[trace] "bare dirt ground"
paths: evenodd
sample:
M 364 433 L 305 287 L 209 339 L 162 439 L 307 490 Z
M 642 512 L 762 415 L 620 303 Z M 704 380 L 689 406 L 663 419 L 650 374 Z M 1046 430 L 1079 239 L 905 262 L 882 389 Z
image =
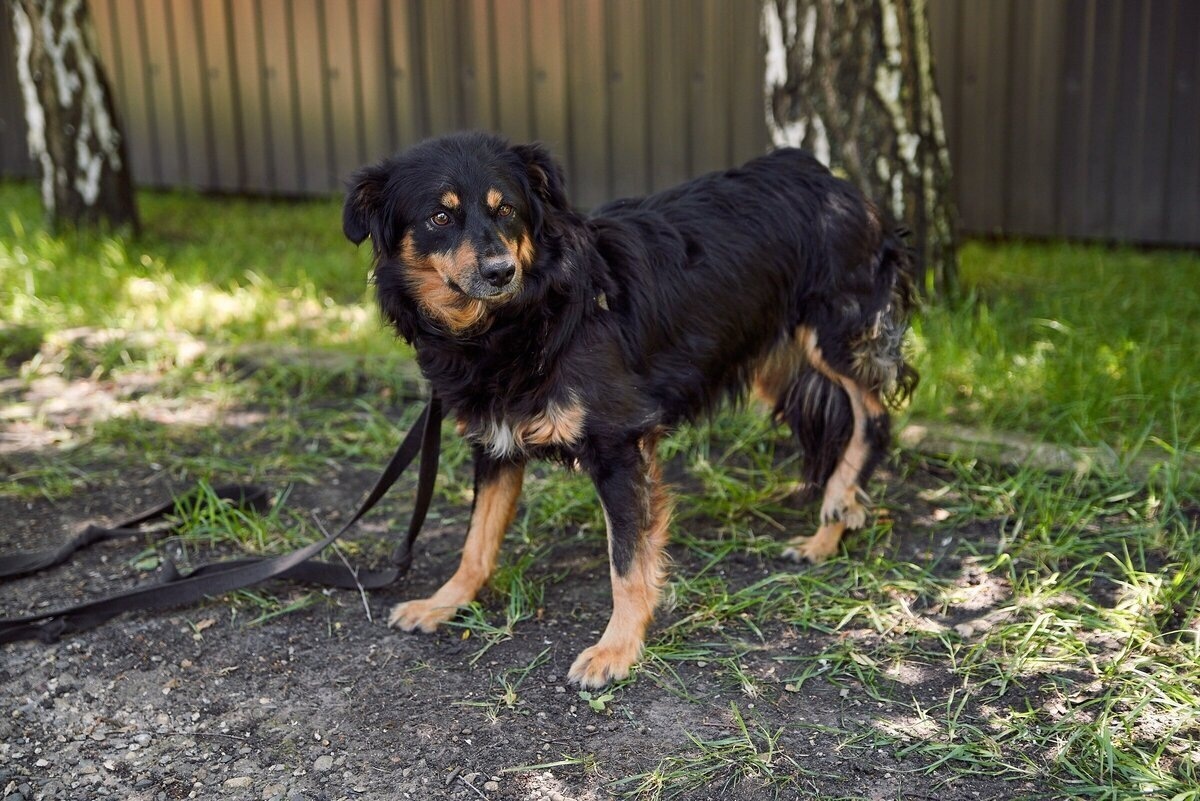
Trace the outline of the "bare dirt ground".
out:
M 694 740 L 738 740 L 738 714 L 751 726 L 751 741 L 776 774 L 775 786 L 717 769 L 712 783 L 675 796 L 700 799 L 831 798 L 965 800 L 1049 796 L 1048 786 L 940 770 L 893 747 L 872 747 L 872 733 L 920 722 L 899 719 L 897 708 L 847 683 L 815 678 L 794 686 L 795 657 L 816 654 L 854 630 L 825 633 L 770 623 L 747 642 L 741 663 L 762 692 L 751 698 L 705 659 L 672 661 L 679 680 L 650 667 L 595 711 L 564 678 L 575 655 L 599 635 L 610 611 L 607 565 L 594 540 L 565 536 L 531 572 L 556 575 L 546 586 L 543 615 L 517 625 L 514 635 L 471 664 L 480 643 L 454 627 L 430 636 L 390 631 L 383 622 L 392 603 L 431 592 L 455 567 L 466 511 L 438 502 L 408 579 L 394 588 L 369 594 L 370 621 L 358 593 L 337 590 L 305 609 L 248 627 L 252 613 L 221 600 L 168 613 L 129 615 L 54 644 L 24 643 L 0 647 L 0 799 L 156 799 L 207 798 L 282 799 L 598 799 L 635 791 L 644 780 L 620 781 L 657 769 L 664 758 L 698 754 Z M 0 499 L 0 515 L 8 533 L 1 549 L 46 546 L 90 520 L 113 520 L 161 498 L 170 488 L 164 477 L 147 466 L 58 502 Z M 148 580 L 129 564 L 142 545 L 129 543 L 94 547 L 63 567 L 0 585 L 0 615 L 74 601 Z M 916 468 L 903 483 L 889 476 L 896 526 L 889 546 L 909 560 L 931 559 L 954 581 L 976 582 L 964 544 L 992 536 L 987 530 L 934 531 L 926 523 L 935 510 L 917 491 L 940 480 Z M 321 482 L 296 488 L 288 504 L 297 509 L 352 508 L 373 478 L 371 471 L 330 468 Z M 910 708 L 914 698 L 926 709 L 941 705 L 962 681 L 933 660 L 923 671 L 884 689 Z M 759 556 L 734 555 L 717 567 L 731 587 L 747 586 L 773 572 L 807 569 Z M 400 486 L 365 526 L 378 532 L 400 519 L 409 491 Z M 698 570 L 703 559 L 686 549 L 673 548 L 676 576 Z M 979 608 L 928 611 L 949 628 L 979 612 Z M 669 608 L 660 613 L 655 630 L 669 625 L 677 614 Z M 503 680 L 519 684 L 506 700 Z M 486 606 L 502 604 L 493 594 L 482 598 Z M 779 734 L 772 748 L 762 732 Z

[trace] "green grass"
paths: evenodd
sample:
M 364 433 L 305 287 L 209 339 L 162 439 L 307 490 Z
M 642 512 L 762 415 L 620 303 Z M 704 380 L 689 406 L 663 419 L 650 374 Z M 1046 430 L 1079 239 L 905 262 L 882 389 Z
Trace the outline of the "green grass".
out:
M 1032 433 L 1060 442 L 1129 448 L 1149 438 L 1192 449 L 1200 445 L 1200 363 L 1192 344 L 1200 334 L 1200 253 L 1191 252 L 1140 251 L 1061 243 L 968 243 L 962 250 L 962 282 L 967 294 L 959 303 L 928 308 L 916 321 L 918 365 L 925 378 L 914 401 L 913 415 Z
M 1004 784 L 1051 775 L 1058 794 L 1094 798 L 1198 798 L 1200 671 L 1200 494 L 1193 462 L 1200 450 L 1200 363 L 1190 354 L 1200 334 L 1200 256 L 1058 243 L 969 243 L 963 248 L 963 299 L 922 311 L 911 344 L 923 380 L 907 416 L 1027 433 L 1064 444 L 1106 447 L 1149 466 L 1135 471 L 1077 476 L 902 454 L 896 481 L 872 488 L 879 516 L 870 528 L 847 539 L 847 556 L 801 570 L 778 561 L 782 539 L 812 526 L 813 511 L 791 502 L 796 457 L 785 435 L 754 413 L 734 412 L 671 437 L 661 452 L 684 476 L 674 533 L 677 555 L 689 568 L 675 571 L 642 665 L 631 681 L 583 700 L 596 715 L 629 714 L 632 692 L 668 693 L 698 704 L 709 703 L 696 664 L 722 693 L 720 730 L 692 733 L 680 747 L 634 775 L 608 775 L 604 754 L 565 757 L 552 765 L 583 767 L 616 793 L 638 798 L 686 797 L 698 787 L 745 785 L 786 797 L 821 785 L 801 768 L 804 737 L 831 739 L 843 753 L 885 750 L 943 783 L 984 775 Z M 0 424 L 45 444 L 0 460 L 4 496 L 62 498 L 90 485 L 119 483 L 119 464 L 139 459 L 179 480 L 267 479 L 274 484 L 321 482 L 335 462 L 380 465 L 413 416 L 411 356 L 380 324 L 370 302 L 366 256 L 341 239 L 337 201 L 282 204 L 142 193 L 146 238 L 45 235 L 32 187 L 0 183 L 0 356 L 15 376 L 0 404 Z M 545 594 L 565 576 L 554 549 L 584 545 L 604 563 L 603 520 L 586 477 L 539 466 L 531 471 L 500 567 L 485 597 L 456 621 L 473 646 L 468 662 L 489 671 L 491 648 L 536 626 Z M 276 552 L 318 536 L 314 520 L 285 513 L 245 514 L 208 500 L 184 511 L 173 549 Z M 863 702 L 876 712 L 860 721 L 771 723 L 766 711 L 790 694 L 812 692 Z M 466 447 L 447 436 L 434 511 L 462 524 L 473 481 Z M 525 664 L 492 670 L 495 696 L 477 706 L 488 721 L 516 713 L 545 652 Z M 278 597 L 256 592 L 227 598 L 239 621 L 269 626 L 277 616 L 327 600 L 311 592 Z M 24 400 L 26 387 L 50 393 L 87 385 L 110 400 L 118 411 L 62 416 Z M 920 534 L 952 543 L 952 557 L 906 557 L 899 546 Z M 153 570 L 162 549 L 151 547 L 129 558 L 135 570 Z M 387 547 L 366 537 L 347 554 L 369 560 Z M 737 573 L 738 560 L 760 559 L 765 571 Z M 796 652 L 787 645 L 798 632 L 812 643 Z

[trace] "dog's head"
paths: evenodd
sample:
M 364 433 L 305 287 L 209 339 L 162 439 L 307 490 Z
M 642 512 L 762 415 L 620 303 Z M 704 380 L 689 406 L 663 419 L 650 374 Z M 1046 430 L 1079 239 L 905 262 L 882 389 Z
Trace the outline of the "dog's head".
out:
M 469 132 L 426 141 L 397 156 L 360 170 L 351 177 L 343 211 L 343 231 L 357 245 L 370 236 L 376 261 L 375 278 L 384 310 L 406 339 L 413 339 L 417 321 L 405 319 L 405 300 L 410 301 L 432 326 L 455 335 L 478 329 L 499 308 L 518 299 L 530 281 L 538 258 L 538 246 L 549 215 L 568 208 L 561 171 L 541 145 L 510 146 L 501 137 Z

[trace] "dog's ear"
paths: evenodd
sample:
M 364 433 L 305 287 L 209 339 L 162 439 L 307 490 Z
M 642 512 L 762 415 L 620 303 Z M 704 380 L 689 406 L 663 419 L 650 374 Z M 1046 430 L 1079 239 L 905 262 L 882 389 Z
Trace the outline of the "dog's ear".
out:
M 511 150 L 522 162 L 532 190 L 539 200 L 553 209 L 560 210 L 569 210 L 569 201 L 566 195 L 564 174 L 561 168 L 554 160 L 547 149 L 539 143 L 512 146 Z
M 377 253 L 386 252 L 390 246 L 387 241 L 389 234 L 385 209 L 385 194 L 389 171 L 383 164 L 361 168 L 349 177 L 343 209 L 343 231 L 348 240 L 357 245 L 361 243 L 370 235 Z

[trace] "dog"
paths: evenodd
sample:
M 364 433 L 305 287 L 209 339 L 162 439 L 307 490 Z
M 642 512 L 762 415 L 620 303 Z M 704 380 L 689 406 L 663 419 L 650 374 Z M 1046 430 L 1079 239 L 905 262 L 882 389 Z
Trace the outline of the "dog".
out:
M 664 433 L 754 392 L 796 433 L 803 455 L 808 484 L 824 489 L 819 528 L 813 536 L 791 539 L 786 555 L 815 563 L 833 554 L 844 531 L 865 525 L 864 486 L 891 444 L 887 404 L 910 394 L 918 378 L 901 351 L 914 296 L 914 264 L 902 236 L 857 189 L 799 149 L 779 149 L 735 169 L 706 175 L 646 197 L 617 200 L 583 216 L 567 200 L 563 171 L 541 144 L 511 144 L 499 136 L 473 131 L 431 139 L 350 176 L 343 211 L 343 233 L 356 245 L 371 238 L 374 285 L 382 316 L 415 350 L 418 365 L 473 448 L 475 495 L 459 569 L 431 597 L 395 605 L 389 625 L 430 633 L 473 599 L 494 570 L 502 538 L 514 515 L 528 460 L 553 459 L 587 472 L 595 484 L 606 522 L 613 607 L 604 635 L 575 659 L 568 678 L 591 689 L 625 678 L 637 661 L 663 585 L 671 503 L 660 476 L 655 444 Z

